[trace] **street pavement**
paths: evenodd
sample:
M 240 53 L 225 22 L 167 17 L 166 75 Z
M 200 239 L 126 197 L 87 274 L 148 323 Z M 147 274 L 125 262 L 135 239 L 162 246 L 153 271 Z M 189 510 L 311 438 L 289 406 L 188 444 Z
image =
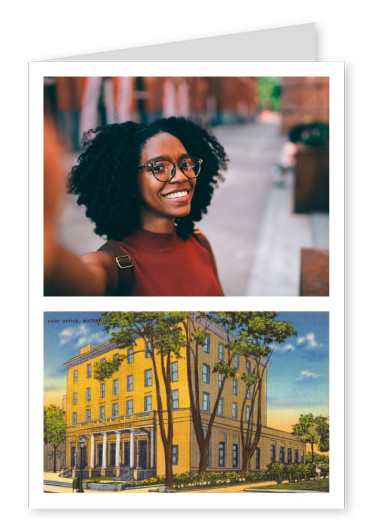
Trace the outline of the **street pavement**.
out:
M 221 281 L 225 294 L 229 296 L 299 296 L 300 248 L 305 247 L 328 249 L 329 245 L 328 238 L 329 219 L 327 214 L 296 214 L 292 213 L 293 178 L 289 175 L 282 186 L 277 186 L 272 174 L 272 167 L 278 163 L 285 138 L 278 134 L 278 122 L 260 123 L 256 122 L 232 126 L 221 126 L 214 129 L 214 133 L 225 148 L 230 160 L 228 169 L 225 173 L 225 180 L 215 191 L 206 216 L 197 225 L 207 236 L 212 245 L 216 258 Z M 84 208 L 76 206 L 74 197 L 67 196 L 60 222 L 61 241 L 78 254 L 97 249 L 103 242 L 93 231 L 93 225 L 85 216 Z M 73 154 L 66 159 L 68 169 L 76 159 Z

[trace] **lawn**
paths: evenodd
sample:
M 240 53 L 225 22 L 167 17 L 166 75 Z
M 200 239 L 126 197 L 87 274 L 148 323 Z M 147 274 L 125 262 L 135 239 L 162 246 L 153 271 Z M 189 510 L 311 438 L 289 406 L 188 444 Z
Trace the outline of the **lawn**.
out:
M 329 479 L 318 479 L 320 480 L 298 482 L 296 483 L 285 483 L 273 485 L 266 486 L 262 487 L 262 486 L 255 487 L 255 489 L 260 490 L 260 489 L 267 490 L 305 490 L 323 492 L 329 492 Z M 251 489 L 253 487 L 247 487 Z

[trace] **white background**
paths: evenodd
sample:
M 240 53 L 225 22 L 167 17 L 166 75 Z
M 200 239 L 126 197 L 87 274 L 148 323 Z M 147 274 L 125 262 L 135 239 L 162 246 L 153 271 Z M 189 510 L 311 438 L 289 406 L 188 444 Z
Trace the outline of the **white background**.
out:
M 373 398 L 370 393 L 374 380 L 373 298 L 375 294 L 373 249 L 375 221 L 373 207 L 375 194 L 374 101 L 375 66 L 372 54 L 375 44 L 371 3 L 360 0 L 353 7 L 337 1 L 317 0 L 311 2 L 270 0 L 256 3 L 233 0 L 225 3 L 191 0 L 185 5 L 183 1 L 130 2 L 110 0 L 66 0 L 60 3 L 35 0 L 29 3 L 21 2 L 6 3 L 2 10 L 1 55 L 1 128 L 2 178 L 1 211 L 3 244 L 1 265 L 2 281 L 2 340 L 1 390 L 2 422 L 0 484 L 1 489 L 2 521 L 15 528 L 26 526 L 43 530 L 88 525 L 95 530 L 108 524 L 163 529 L 176 525 L 224 528 L 247 525 L 254 527 L 286 529 L 302 526 L 306 530 L 336 526 L 345 527 L 362 526 L 361 520 L 373 519 L 374 494 L 371 487 L 374 439 Z M 347 66 L 346 110 L 347 114 L 346 146 L 347 182 L 347 250 L 346 254 L 347 272 L 347 378 L 346 404 L 347 408 L 346 449 L 347 482 L 345 511 L 201 511 L 141 512 L 30 511 L 26 508 L 27 432 L 26 408 L 27 404 L 27 278 L 26 274 L 27 217 L 27 61 L 166 42 L 311 22 L 317 24 L 317 56 L 319 60 L 344 60 Z

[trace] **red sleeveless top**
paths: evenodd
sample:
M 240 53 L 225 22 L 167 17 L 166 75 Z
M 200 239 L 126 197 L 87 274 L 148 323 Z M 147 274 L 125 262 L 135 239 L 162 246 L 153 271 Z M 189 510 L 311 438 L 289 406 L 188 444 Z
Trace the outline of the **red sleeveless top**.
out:
M 127 254 L 131 257 L 134 267 L 132 290 L 132 296 L 223 296 L 222 290 L 214 274 L 210 252 L 202 247 L 196 238 L 191 234 L 186 241 L 182 239 L 175 233 L 154 233 L 143 229 L 139 229 L 129 236 L 125 237 L 122 242 L 116 241 L 117 245 Z

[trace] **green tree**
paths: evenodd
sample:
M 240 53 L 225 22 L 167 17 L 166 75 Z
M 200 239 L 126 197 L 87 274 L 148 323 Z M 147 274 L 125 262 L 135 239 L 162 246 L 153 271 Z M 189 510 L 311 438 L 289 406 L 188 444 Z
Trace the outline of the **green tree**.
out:
M 319 451 L 329 451 L 329 426 L 327 417 L 320 416 L 314 417 L 312 413 L 305 415 L 301 414 L 298 423 L 292 426 L 292 433 L 298 436 L 299 439 L 303 442 L 310 445 L 312 458 L 314 459 L 316 454 L 314 452 L 314 445 L 317 445 Z
M 56 472 L 56 452 L 59 445 L 61 443 L 65 440 L 66 432 L 66 420 L 64 411 L 60 408 L 54 405 L 47 406 L 44 407 L 44 442 L 47 444 L 52 444 L 54 450 L 53 454 L 54 472 Z
M 180 351 L 186 344 L 186 339 L 183 332 L 182 322 L 189 317 L 189 312 L 105 312 L 97 324 L 104 324 L 107 332 L 111 332 L 111 340 L 124 347 L 135 347 L 137 339 L 141 337 L 146 344 L 151 343 L 150 357 L 152 361 L 157 401 L 157 411 L 160 433 L 164 449 L 165 461 L 165 486 L 172 489 L 173 483 L 172 456 L 173 430 L 171 379 L 171 360 L 181 357 Z M 166 396 L 166 408 L 163 407 L 162 396 Z M 145 349 L 134 351 L 135 356 L 138 352 L 145 352 Z M 165 412 L 167 416 L 167 423 L 165 419 Z
M 205 312 L 195 315 L 191 321 L 193 328 L 192 334 L 187 331 L 190 341 L 187 347 L 187 366 L 191 408 L 193 424 L 200 453 L 199 473 L 206 472 L 209 442 L 219 403 L 226 381 L 237 376 L 237 370 L 234 366 L 235 356 L 244 356 L 251 364 L 252 369 L 240 377 L 246 384 L 242 404 L 240 420 L 241 436 L 243 455 L 242 467 L 243 471 L 248 471 L 250 460 L 256 449 L 261 436 L 262 412 L 262 387 L 268 364 L 276 344 L 284 342 L 288 337 L 296 334 L 291 323 L 275 320 L 278 312 L 220 312 L 214 313 Z M 199 354 L 199 346 L 204 344 L 206 333 L 197 325 L 208 326 L 208 319 L 217 324 L 226 332 L 225 352 L 224 359 L 213 366 L 213 373 L 217 372 L 223 376 L 215 399 L 213 408 L 208 421 L 204 423 L 200 405 L 199 373 L 200 369 L 198 360 Z M 250 400 L 249 415 L 246 419 L 246 410 L 247 400 Z
M 222 380 L 217 393 L 211 413 L 209 415 L 208 420 L 204 420 L 201 408 L 200 377 L 199 349 L 204 345 L 206 338 L 206 331 L 209 324 L 208 317 L 214 321 L 214 315 L 203 313 L 192 314 L 190 320 L 184 323 L 186 333 L 187 341 L 186 349 L 188 389 L 190 398 L 190 406 L 192 417 L 192 421 L 199 450 L 200 455 L 199 466 L 199 474 L 205 473 L 207 468 L 207 461 L 210 437 L 212 432 L 213 425 L 217 414 L 219 403 L 225 384 L 227 380 L 235 377 L 236 371 L 233 366 L 234 353 L 231 347 L 230 334 L 229 330 L 231 325 L 227 325 L 227 340 L 225 346 L 224 360 L 222 360 L 213 367 L 213 371 L 222 375 Z M 229 316 L 228 320 L 235 319 L 234 311 L 233 315 Z M 208 414 L 205 411 L 205 418 Z M 226 330 L 226 324 L 223 328 Z

